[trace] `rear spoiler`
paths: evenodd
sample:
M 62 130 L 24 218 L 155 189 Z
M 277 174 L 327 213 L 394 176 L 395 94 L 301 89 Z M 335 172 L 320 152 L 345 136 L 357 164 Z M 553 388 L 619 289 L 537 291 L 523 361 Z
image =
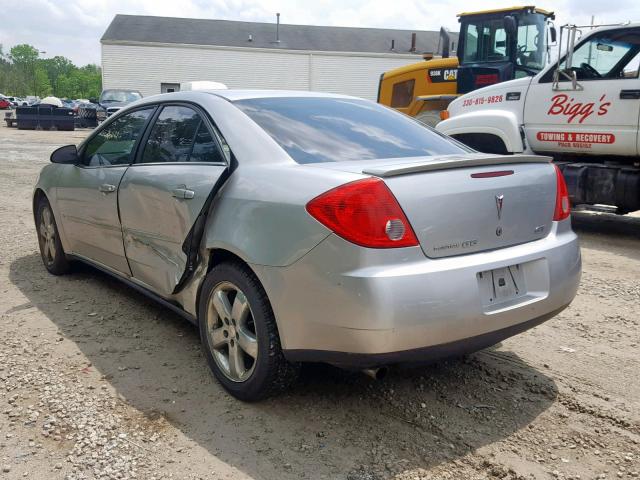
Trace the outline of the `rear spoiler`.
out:
M 483 154 L 481 155 L 449 156 L 437 157 L 429 159 L 420 159 L 422 161 L 401 163 L 365 168 L 361 173 L 384 178 L 414 173 L 444 170 L 458 168 L 487 166 L 508 164 L 529 163 L 551 163 L 552 157 L 533 155 L 507 155 L 488 156 Z

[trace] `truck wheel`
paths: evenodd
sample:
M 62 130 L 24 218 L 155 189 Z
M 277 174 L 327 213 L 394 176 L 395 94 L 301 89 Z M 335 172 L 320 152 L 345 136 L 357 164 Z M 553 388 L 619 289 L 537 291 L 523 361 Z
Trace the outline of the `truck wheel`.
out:
M 433 128 L 441 121 L 440 114 L 439 110 L 427 110 L 419 113 L 415 118 L 422 123 L 428 126 Z
M 265 291 L 253 272 L 239 262 L 221 263 L 213 268 L 204 281 L 199 308 L 199 321 L 201 340 L 207 361 L 215 377 L 229 393 L 240 400 L 255 401 L 278 393 L 290 386 L 298 376 L 299 365 L 288 362 L 284 357 L 273 311 Z

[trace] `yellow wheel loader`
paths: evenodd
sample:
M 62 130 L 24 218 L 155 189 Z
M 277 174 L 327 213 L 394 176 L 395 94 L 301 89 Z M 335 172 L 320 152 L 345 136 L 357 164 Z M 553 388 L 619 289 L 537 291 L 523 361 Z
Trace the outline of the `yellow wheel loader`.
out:
M 458 96 L 482 87 L 525 76 L 534 76 L 550 62 L 550 45 L 556 42 L 556 31 L 553 25 L 554 13 L 531 6 L 521 6 L 501 9 L 462 13 L 458 15 L 460 30 L 456 57 L 450 57 L 451 40 L 445 27 L 440 29 L 442 53 L 440 58 L 425 53 L 424 61 L 387 71 L 381 75 L 378 93 L 378 103 L 390 106 L 433 127 L 441 120 L 441 111 L 445 116 L 447 105 Z

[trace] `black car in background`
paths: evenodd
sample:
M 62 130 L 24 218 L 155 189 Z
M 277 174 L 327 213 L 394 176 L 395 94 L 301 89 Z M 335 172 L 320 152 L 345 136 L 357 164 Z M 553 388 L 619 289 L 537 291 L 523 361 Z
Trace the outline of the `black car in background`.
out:
M 92 128 L 96 126 L 102 121 L 126 105 L 142 98 L 142 94 L 138 90 L 122 89 L 107 89 L 103 90 L 98 100 L 92 99 L 90 104 L 85 103 L 80 105 L 77 110 L 78 118 L 78 126 Z

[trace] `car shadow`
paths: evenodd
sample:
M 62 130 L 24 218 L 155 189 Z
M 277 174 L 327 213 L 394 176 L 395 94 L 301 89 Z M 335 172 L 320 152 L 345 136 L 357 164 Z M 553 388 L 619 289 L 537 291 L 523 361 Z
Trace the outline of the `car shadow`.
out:
M 10 281 L 57 326 L 65 339 L 75 343 L 91 363 L 130 405 L 143 412 L 151 420 L 163 418 L 215 457 L 257 479 L 299 478 L 324 478 L 373 479 L 430 467 L 464 456 L 482 446 L 504 439 L 533 421 L 553 403 L 558 391 L 554 381 L 507 350 L 492 348 L 460 359 L 430 366 L 393 369 L 384 381 L 376 382 L 359 373 L 346 372 L 330 366 L 308 365 L 296 385 L 284 395 L 251 405 L 233 399 L 211 378 L 201 351 L 197 329 L 173 313 L 166 310 L 107 275 L 87 266 L 77 266 L 71 275 L 52 278 L 41 265 L 40 257 L 35 254 L 16 259 L 10 266 Z
M 640 259 L 640 217 L 588 211 L 573 211 L 572 216 L 572 225 L 574 230 L 579 235 L 582 246 L 598 250 L 610 252 L 614 250 L 618 253 L 634 259 Z

